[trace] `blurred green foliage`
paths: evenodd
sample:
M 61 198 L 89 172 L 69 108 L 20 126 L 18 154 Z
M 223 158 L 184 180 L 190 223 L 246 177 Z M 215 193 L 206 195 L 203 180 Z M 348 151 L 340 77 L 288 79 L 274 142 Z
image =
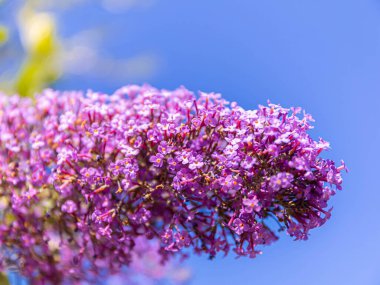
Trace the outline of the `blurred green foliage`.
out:
M 56 24 L 53 15 L 48 13 L 38 12 L 30 5 L 26 5 L 20 12 L 19 26 L 21 37 L 26 53 L 26 58 L 19 71 L 14 84 L 15 91 L 22 96 L 32 97 L 35 93 L 40 91 L 58 79 L 60 75 L 59 58 L 60 44 L 56 32 Z
M 28 97 L 32 97 L 39 92 L 53 83 L 59 78 L 61 73 L 60 60 L 60 42 L 57 35 L 55 18 L 53 13 L 41 11 L 38 5 L 38 1 L 29 0 L 24 2 L 25 3 L 18 12 L 17 30 L 23 49 L 23 54 L 20 54 L 24 59 L 16 74 L 2 84 L 8 93 L 17 93 L 21 96 Z M 6 42 L 8 38 L 8 29 L 4 26 L 0 26 L 0 44 L 11 44 Z
M 9 281 L 7 277 L 4 273 L 0 272 L 0 284 L 3 285 L 10 285 Z
M 0 26 L 0 45 L 4 44 L 8 39 L 8 30 L 5 26 L 1 25 Z

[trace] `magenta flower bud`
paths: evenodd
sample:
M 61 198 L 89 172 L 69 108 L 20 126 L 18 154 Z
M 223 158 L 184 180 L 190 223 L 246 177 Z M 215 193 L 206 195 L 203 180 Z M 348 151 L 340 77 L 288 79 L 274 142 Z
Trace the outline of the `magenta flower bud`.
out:
M 70 200 L 67 201 L 63 204 L 61 208 L 62 212 L 71 214 L 77 211 L 77 206 L 74 201 Z

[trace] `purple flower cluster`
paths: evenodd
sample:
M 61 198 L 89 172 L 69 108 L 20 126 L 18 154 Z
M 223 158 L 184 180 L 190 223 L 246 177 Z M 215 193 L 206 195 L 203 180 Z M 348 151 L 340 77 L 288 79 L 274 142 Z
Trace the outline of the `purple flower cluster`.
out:
M 312 118 L 297 108 L 286 109 L 274 104 L 247 111 L 234 103 L 230 104 L 215 93 L 202 93 L 197 97 L 184 88 L 171 91 L 132 85 L 119 89 L 114 94 L 44 91 L 34 102 L 16 97 L 0 97 L 0 179 L 1 206 L 0 244 L 4 264 L 18 263 L 24 275 L 52 280 L 57 285 L 65 274 L 79 278 L 89 267 L 95 272 L 103 264 L 111 271 L 131 263 L 137 238 L 143 237 L 160 241 L 159 251 L 163 261 L 176 254 L 186 255 L 186 248 L 214 257 L 220 250 L 226 254 L 232 249 L 239 255 L 255 256 L 259 251 L 257 246 L 270 244 L 278 238 L 270 225 L 273 219 L 295 239 L 307 239 L 309 230 L 323 224 L 330 216 L 327 202 L 337 189 L 341 189 L 342 180 L 340 172 L 345 169 L 345 165 L 336 167 L 334 162 L 318 155 L 330 145 L 323 140 L 315 141 L 307 134 Z M 63 256 L 62 249 L 69 253 L 70 257 Z

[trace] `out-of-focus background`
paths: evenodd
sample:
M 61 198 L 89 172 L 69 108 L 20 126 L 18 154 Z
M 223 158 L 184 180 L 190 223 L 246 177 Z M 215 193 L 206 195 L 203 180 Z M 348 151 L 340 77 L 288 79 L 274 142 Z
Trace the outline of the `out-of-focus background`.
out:
M 172 89 L 183 85 L 192 90 L 221 92 L 227 100 L 236 101 L 245 108 L 252 109 L 268 100 L 286 106 L 301 106 L 315 118 L 315 128 L 311 134 L 316 138 L 320 136 L 331 142 L 332 148 L 328 156 L 337 161 L 344 158 L 351 172 L 344 176 L 344 190 L 334 197 L 331 204 L 334 208 L 332 219 L 323 227 L 313 231 L 307 242 L 295 242 L 282 233 L 278 242 L 264 249 L 263 255 L 255 259 L 227 257 L 219 257 L 211 261 L 204 256 L 191 256 L 187 263 L 192 269 L 192 277 L 189 283 L 194 285 L 267 284 L 380 285 L 380 118 L 380 0 L 287 0 L 269 0 L 265 1 L 247 0 L 172 1 L 166 0 L 104 0 L 36 1 L 2 0 L 0 6 L 0 89 L 9 93 L 20 93 L 27 96 L 47 85 L 62 89 L 91 89 L 110 92 L 125 84 L 147 82 L 160 88 Z

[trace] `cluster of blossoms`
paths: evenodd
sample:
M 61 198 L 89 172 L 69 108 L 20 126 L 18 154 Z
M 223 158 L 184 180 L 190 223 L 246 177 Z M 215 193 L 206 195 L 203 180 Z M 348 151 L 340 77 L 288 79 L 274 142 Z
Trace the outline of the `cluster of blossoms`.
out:
M 318 156 L 330 146 L 324 140 L 315 141 L 307 134 L 312 118 L 297 108 L 286 109 L 272 103 L 251 112 L 222 99 L 219 94 L 202 93 L 197 97 L 184 88 L 170 91 L 135 85 L 124 87 L 109 95 L 92 92 L 61 92 L 47 90 L 34 101 L 17 97 L 0 96 L 0 245 L 2 266 L 17 264 L 23 274 L 34 280 L 47 280 L 55 284 L 62 283 L 65 278 L 80 279 L 90 271 L 96 276 L 104 268 L 113 272 L 131 263 L 136 251 L 136 241 L 141 238 L 159 242 L 158 251 L 163 262 L 175 255 L 185 256 L 188 252 L 185 248 L 214 257 L 220 250 L 226 254 L 232 249 L 239 255 L 255 256 L 259 251 L 257 246 L 269 244 L 277 239 L 271 220 L 276 221 L 280 230 L 284 229 L 296 239 L 307 239 L 309 230 L 323 224 L 330 216 L 327 202 L 336 189 L 341 189 L 342 178 L 340 172 L 345 169 L 344 163 L 337 168 L 333 161 Z

